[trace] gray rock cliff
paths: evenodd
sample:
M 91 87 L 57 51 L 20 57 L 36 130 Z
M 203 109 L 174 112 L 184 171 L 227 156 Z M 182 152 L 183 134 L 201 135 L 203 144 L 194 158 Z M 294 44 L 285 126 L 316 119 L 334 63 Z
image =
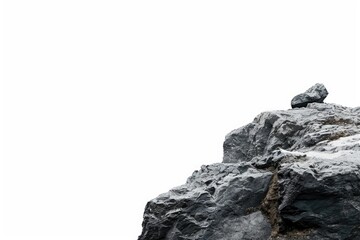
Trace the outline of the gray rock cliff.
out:
M 145 208 L 142 232 L 138 240 L 192 240 L 273 239 L 360 239 L 360 108 L 350 108 L 332 104 L 315 102 L 308 102 L 305 107 L 262 113 L 256 117 L 252 123 L 231 132 L 225 137 L 223 162 L 205 166 L 192 174 L 184 185 L 176 187 L 148 202 Z

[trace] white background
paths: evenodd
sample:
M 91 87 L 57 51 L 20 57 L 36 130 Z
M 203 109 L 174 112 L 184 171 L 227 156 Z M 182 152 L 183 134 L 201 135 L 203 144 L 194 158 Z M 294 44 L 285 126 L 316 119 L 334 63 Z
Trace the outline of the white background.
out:
M 251 121 L 258 114 L 263 111 L 289 108 L 291 98 L 317 82 L 324 83 L 330 93 L 326 101 L 353 107 L 360 105 L 360 45 L 360 1 L 194 1 L 123 1 L 93 0 L 29 1 L 3 1 L 2 64 L 3 79 L 2 144 L 3 195 L 2 224 L 3 239 L 136 239 L 141 232 L 142 214 L 147 201 L 177 185 L 183 184 L 191 173 L 202 165 L 222 161 L 222 141 L 226 133 Z

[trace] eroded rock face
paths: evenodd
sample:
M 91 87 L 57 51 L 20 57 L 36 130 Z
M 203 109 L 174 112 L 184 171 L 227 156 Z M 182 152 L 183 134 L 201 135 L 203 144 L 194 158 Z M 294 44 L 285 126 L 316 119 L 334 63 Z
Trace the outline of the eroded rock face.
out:
M 245 163 L 233 164 L 227 164 L 219 163 L 214 165 L 203 166 L 199 171 L 195 171 L 185 184 L 179 187 L 174 188 L 168 192 L 159 196 L 148 203 L 145 210 L 143 225 L 143 231 L 139 239 L 143 240 L 178 239 L 205 239 L 209 240 L 222 239 L 265 239 L 269 237 L 271 232 L 271 227 L 269 222 L 266 217 L 256 208 L 260 205 L 267 192 L 272 174 L 266 171 L 258 170 L 249 164 Z
M 185 184 L 155 198 L 147 204 L 144 215 L 143 231 L 139 239 L 143 240 L 198 239 L 276 239 L 281 240 L 304 239 L 360 239 L 360 108 L 349 108 L 333 104 L 317 103 L 309 103 L 306 108 L 298 108 L 285 111 L 265 112 L 256 117 L 253 122 L 228 134 L 224 143 L 224 156 L 223 163 L 204 166 L 193 174 Z
M 308 147 L 314 146 L 321 141 L 335 139 L 340 137 L 349 136 L 360 132 L 360 108 L 349 108 L 334 104 L 316 103 L 311 103 L 305 108 L 260 113 L 252 123 L 231 132 L 226 136 L 223 146 L 224 150 L 224 155 L 223 162 L 228 163 L 234 163 L 244 161 L 249 161 L 256 157 L 267 155 L 271 153 L 278 148 L 286 149 L 292 151 Z
M 328 96 L 328 92 L 324 85 L 322 84 L 317 83 L 305 92 L 297 95 L 292 99 L 291 104 L 292 108 L 298 108 L 305 107 L 310 103 L 323 103 L 324 99 Z
M 347 137 L 343 137 L 333 141 L 327 140 L 318 144 L 314 148 L 302 150 L 305 154 L 304 158 L 290 163 L 284 163 L 279 165 L 279 182 L 280 190 L 279 209 L 280 215 L 284 223 L 284 228 L 312 229 L 310 236 L 320 236 L 324 239 L 360 239 L 360 150 L 360 134 Z

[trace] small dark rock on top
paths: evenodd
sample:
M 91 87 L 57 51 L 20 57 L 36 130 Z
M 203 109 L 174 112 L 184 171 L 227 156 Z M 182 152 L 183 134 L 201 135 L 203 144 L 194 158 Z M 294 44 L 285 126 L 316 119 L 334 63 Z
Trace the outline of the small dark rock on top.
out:
M 324 99 L 326 98 L 328 94 L 327 90 L 323 84 L 318 83 L 313 86 L 303 93 L 297 95 L 291 100 L 291 104 L 292 108 L 298 108 L 305 107 L 310 103 L 316 102 L 319 103 L 323 103 Z

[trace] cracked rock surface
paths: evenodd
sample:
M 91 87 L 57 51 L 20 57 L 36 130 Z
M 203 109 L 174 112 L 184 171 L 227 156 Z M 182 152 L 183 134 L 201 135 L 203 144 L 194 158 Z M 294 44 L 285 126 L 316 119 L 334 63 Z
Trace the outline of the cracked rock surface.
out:
M 349 108 L 334 104 L 316 103 L 311 103 L 305 108 L 267 112 L 262 113 L 256 117 L 252 123 L 238 129 L 234 130 L 227 135 L 223 144 L 224 152 L 223 162 L 228 163 L 234 163 L 244 161 L 251 161 L 255 157 L 260 157 L 271 154 L 275 150 L 280 148 L 292 151 L 314 147 L 319 143 L 326 140 L 332 140 L 360 133 L 360 108 Z
M 308 103 L 305 108 L 296 108 L 284 111 L 265 112 L 256 117 L 252 123 L 231 132 L 225 137 L 223 162 L 205 166 L 192 174 L 184 185 L 172 189 L 147 203 L 144 214 L 143 227 L 139 240 L 175 240 L 196 239 L 209 240 L 222 239 L 226 240 L 239 239 L 276 239 L 280 240 L 295 239 L 360 239 L 360 108 L 349 108 L 334 104 L 316 103 Z
M 139 239 L 149 240 L 162 239 L 207 239 L 211 240 L 220 239 L 263 239 L 269 236 L 271 231 L 271 227 L 269 222 L 265 216 L 260 211 L 255 209 L 266 195 L 272 174 L 269 172 L 257 169 L 247 163 L 227 164 L 219 163 L 200 167 L 200 171 L 195 171 L 184 185 L 174 188 L 152 200 L 147 204 L 144 215 L 143 231 Z

